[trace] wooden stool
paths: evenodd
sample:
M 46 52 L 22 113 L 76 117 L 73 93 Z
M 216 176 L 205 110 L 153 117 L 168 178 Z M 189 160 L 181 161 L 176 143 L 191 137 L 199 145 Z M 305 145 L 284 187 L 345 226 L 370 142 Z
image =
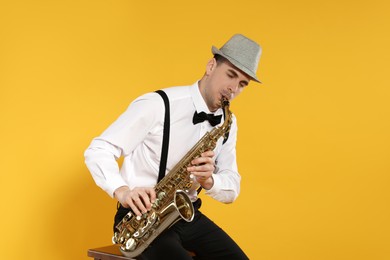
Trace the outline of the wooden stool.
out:
M 120 253 L 119 245 L 115 244 L 113 245 L 107 246 L 88 250 L 88 256 L 94 258 L 94 260 L 135 260 L 134 258 L 130 258 L 123 256 L 121 252 Z M 188 252 L 190 256 L 194 256 L 196 255 L 192 252 Z

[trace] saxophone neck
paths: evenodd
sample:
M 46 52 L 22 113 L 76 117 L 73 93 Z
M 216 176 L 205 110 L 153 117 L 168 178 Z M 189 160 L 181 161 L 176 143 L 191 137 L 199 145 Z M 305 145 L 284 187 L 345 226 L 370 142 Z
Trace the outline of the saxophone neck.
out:
M 224 122 L 221 126 L 220 128 L 223 129 L 228 129 L 225 131 L 229 131 L 232 120 L 232 114 L 230 110 L 229 111 L 230 104 L 229 100 L 225 99 L 222 99 L 222 106 L 224 117 Z
M 212 138 L 216 140 L 223 136 L 224 136 L 224 140 L 223 142 L 224 144 L 229 135 L 230 128 L 232 121 L 232 114 L 230 110 L 229 111 L 230 102 L 226 99 L 222 99 L 221 102 L 222 107 L 221 107 L 223 111 L 223 115 L 224 121 L 222 125 L 213 129 L 213 131 L 209 134 L 214 137 Z

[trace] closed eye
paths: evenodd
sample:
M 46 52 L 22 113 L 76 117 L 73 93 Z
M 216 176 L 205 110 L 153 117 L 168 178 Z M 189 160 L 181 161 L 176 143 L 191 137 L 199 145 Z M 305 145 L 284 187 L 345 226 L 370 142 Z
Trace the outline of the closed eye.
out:
M 230 68 L 227 72 L 227 76 L 232 79 L 234 78 L 238 78 L 239 76 L 236 71 L 235 71 L 231 69 Z M 249 83 L 249 82 L 245 80 L 241 80 L 239 84 L 242 88 L 248 85 Z
M 244 80 L 240 82 L 240 86 L 243 88 L 247 86 L 248 84 L 248 82 Z
M 227 72 L 228 77 L 231 78 L 237 78 L 238 76 L 238 74 L 233 70 L 229 69 Z

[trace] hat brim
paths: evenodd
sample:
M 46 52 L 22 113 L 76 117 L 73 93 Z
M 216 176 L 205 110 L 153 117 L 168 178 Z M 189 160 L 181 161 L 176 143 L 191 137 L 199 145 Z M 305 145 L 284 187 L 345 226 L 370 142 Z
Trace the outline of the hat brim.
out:
M 217 47 L 213 46 L 212 47 L 212 53 L 215 55 L 219 55 L 225 58 L 237 68 L 246 74 L 253 80 L 259 83 L 262 83 L 253 72 L 241 64 L 241 63 L 229 56 L 220 51 Z

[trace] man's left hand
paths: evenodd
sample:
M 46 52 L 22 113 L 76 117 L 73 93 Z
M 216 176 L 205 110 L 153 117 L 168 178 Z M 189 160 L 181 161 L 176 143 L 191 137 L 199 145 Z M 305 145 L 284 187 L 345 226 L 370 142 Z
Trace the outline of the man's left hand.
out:
M 213 159 L 214 155 L 214 151 L 207 151 L 203 153 L 202 152 L 201 156 L 191 161 L 191 166 L 187 167 L 187 169 L 201 186 L 207 190 L 212 188 L 214 181 L 212 175 L 215 169 L 215 163 Z

